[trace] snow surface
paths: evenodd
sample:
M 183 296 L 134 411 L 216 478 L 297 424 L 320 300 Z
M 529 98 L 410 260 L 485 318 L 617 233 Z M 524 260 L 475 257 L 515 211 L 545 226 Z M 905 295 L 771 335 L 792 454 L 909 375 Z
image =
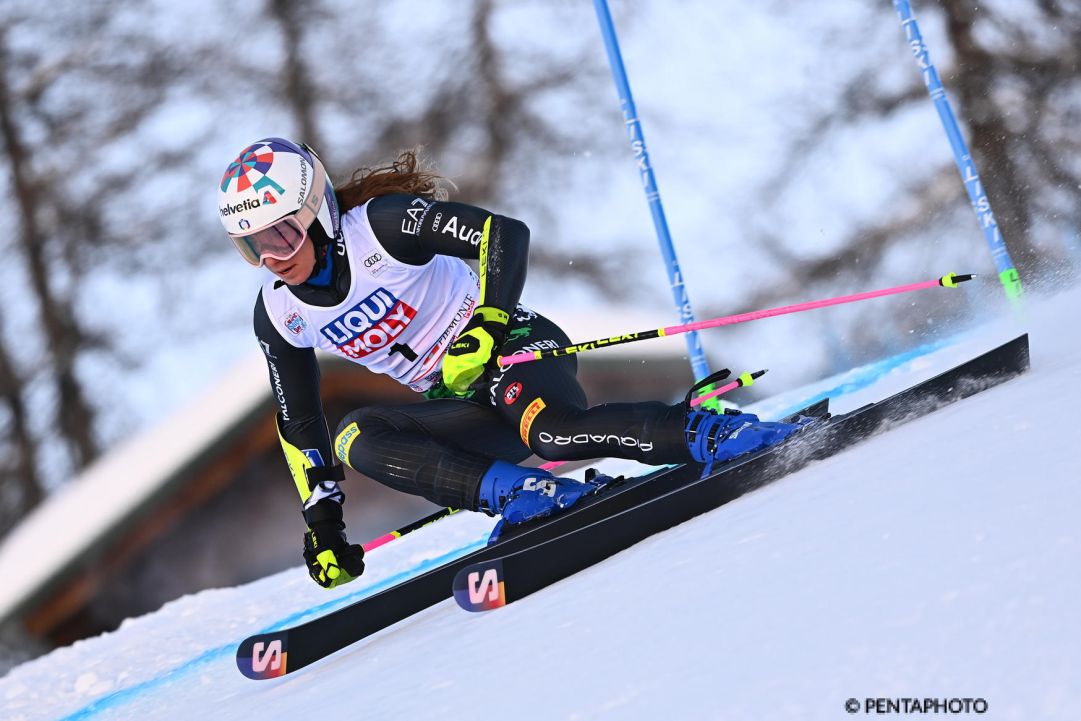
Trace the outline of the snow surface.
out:
M 843 706 L 848 698 L 983 698 L 988 706 L 981 719 L 1081 719 L 1081 638 L 1077 610 L 1081 587 L 1077 517 L 1081 345 L 1073 331 L 1081 291 L 1030 305 L 1024 328 L 1032 333 L 1033 371 L 1020 378 L 882 435 L 642 543 L 569 579 L 506 608 L 485 614 L 468 614 L 448 600 L 290 677 L 252 682 L 235 670 L 234 647 L 250 633 L 298 623 L 480 544 L 492 520 L 462 513 L 370 553 L 368 573 L 355 584 L 330 592 L 315 587 L 299 567 L 242 587 L 208 591 L 185 597 L 100 637 L 80 642 L 20 666 L 0 681 L 0 717 L 7 719 L 295 719 L 452 719 L 485 716 L 519 719 L 708 719 L 851 718 Z M 890 370 L 861 371 L 801 392 L 805 399 L 831 386 L 848 392 L 835 404 L 840 411 L 923 378 L 1021 331 L 1017 321 L 1005 321 Z M 772 402 L 775 410 L 798 400 L 792 394 Z

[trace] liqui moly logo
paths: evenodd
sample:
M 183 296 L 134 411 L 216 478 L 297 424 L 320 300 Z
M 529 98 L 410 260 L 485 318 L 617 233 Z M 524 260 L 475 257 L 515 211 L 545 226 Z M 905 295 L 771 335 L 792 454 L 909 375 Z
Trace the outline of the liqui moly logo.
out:
M 416 315 L 416 310 L 396 298 L 387 289 L 380 288 L 321 329 L 321 333 L 344 355 L 354 360 L 358 360 L 381 348 L 392 346 L 395 340 L 406 328 Z

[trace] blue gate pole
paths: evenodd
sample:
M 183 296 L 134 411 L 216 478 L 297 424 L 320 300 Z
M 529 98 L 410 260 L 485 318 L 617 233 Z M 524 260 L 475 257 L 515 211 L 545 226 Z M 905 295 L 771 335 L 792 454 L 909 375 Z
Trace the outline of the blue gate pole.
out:
M 694 322 L 694 316 L 684 285 L 683 278 L 670 235 L 656 182 L 623 63 L 613 23 L 606 0 L 594 0 L 594 4 L 622 108 L 626 129 L 639 171 L 653 220 L 662 255 L 665 261 L 675 304 L 682 324 Z M 696 380 L 709 376 L 709 368 L 697 332 L 687 332 L 686 338 L 690 363 Z
M 899 16 L 912 52 L 915 57 L 925 84 L 950 143 L 955 161 L 999 273 L 999 278 L 1007 296 L 1016 308 L 1022 299 L 1022 288 L 1019 276 L 1010 257 L 968 148 L 961 133 L 936 69 L 930 60 L 930 56 L 912 12 L 909 0 L 893 0 L 894 7 Z

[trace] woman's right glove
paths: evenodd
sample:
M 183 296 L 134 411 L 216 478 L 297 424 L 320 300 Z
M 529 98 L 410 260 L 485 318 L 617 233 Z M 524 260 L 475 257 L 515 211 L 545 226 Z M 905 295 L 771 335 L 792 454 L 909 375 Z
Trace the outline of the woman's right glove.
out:
M 320 585 L 326 588 L 333 588 L 353 580 L 364 572 L 363 548 L 356 544 L 349 544 L 346 537 L 341 504 L 336 500 L 328 498 L 320 501 L 304 511 L 309 530 L 304 534 L 304 549 L 303 554 L 310 576 Z

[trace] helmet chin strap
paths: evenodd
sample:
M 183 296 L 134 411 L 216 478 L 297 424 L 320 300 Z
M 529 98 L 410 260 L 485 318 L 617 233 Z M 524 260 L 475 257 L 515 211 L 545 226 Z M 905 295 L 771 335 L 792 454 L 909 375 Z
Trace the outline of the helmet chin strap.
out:
M 313 242 L 315 254 L 315 263 L 312 273 L 305 282 L 319 286 L 329 285 L 333 279 L 332 256 L 330 249 L 331 241 L 317 218 L 308 229 L 308 235 Z

